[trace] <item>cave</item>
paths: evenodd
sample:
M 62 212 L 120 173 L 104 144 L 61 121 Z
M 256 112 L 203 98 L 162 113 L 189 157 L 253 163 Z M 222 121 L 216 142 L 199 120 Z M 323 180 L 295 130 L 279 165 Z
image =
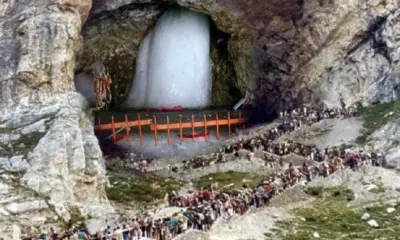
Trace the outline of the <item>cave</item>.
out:
M 215 111 L 223 110 L 225 119 L 228 111 L 245 96 L 249 82 L 248 72 L 250 63 L 247 45 L 248 38 L 244 35 L 240 25 L 226 17 L 202 10 L 167 4 L 136 4 L 121 7 L 112 11 L 102 12 L 98 14 L 92 12 L 82 29 L 83 47 L 78 57 L 74 80 L 77 91 L 84 95 L 92 107 L 96 104 L 96 100 L 93 85 L 95 76 L 102 72 L 108 73 L 112 81 L 111 88 L 112 100 L 107 111 L 97 114 L 96 118 L 102 118 L 104 113 L 109 122 L 111 110 L 116 121 L 123 121 L 123 115 L 118 113 L 128 114 L 129 119 L 134 121 L 137 112 L 148 117 L 157 115 L 160 106 L 172 107 L 178 105 L 192 113 L 188 114 L 184 111 L 180 113 L 186 121 L 190 121 L 190 115 L 196 114 L 196 121 L 202 121 L 204 112 L 215 117 Z M 179 131 L 171 131 L 171 135 L 158 132 L 157 143 L 152 144 L 154 136 L 150 128 L 145 128 L 139 137 L 136 129 L 115 144 L 110 144 L 112 132 L 107 132 L 102 136 L 98 136 L 100 142 L 105 142 L 103 152 L 118 152 L 123 149 L 157 157 L 161 157 L 185 152 L 189 155 L 215 145 L 222 144 L 237 127 L 232 125 L 232 129 L 223 126 L 218 130 L 210 128 L 211 135 L 194 143 L 190 139 L 182 142 L 182 135 L 179 139 Z M 168 114 L 171 121 L 179 121 L 175 114 Z M 138 146 L 137 141 L 143 138 L 146 145 Z M 172 147 L 166 147 L 168 140 L 172 137 Z M 149 115 L 145 114 L 148 109 L 155 110 Z M 157 120 L 157 124 L 165 124 L 165 120 Z M 192 130 L 187 128 L 183 134 L 187 134 Z M 198 127 L 196 133 L 205 130 Z
M 246 70 L 246 62 L 241 59 L 246 56 L 241 51 L 246 51 L 246 38 L 237 36 L 241 29 L 232 22 L 229 28 L 220 25 L 205 11 L 199 11 L 174 5 L 162 4 L 135 4 L 121 7 L 115 10 L 99 14 L 91 13 L 82 30 L 84 45 L 78 59 L 75 74 L 75 86 L 87 99 L 91 106 L 95 105 L 95 96 L 93 88 L 94 76 L 100 72 L 104 71 L 108 73 L 112 80 L 111 90 L 112 96 L 111 109 L 144 108 L 156 108 L 165 103 L 171 107 L 176 104 L 188 108 L 196 108 L 231 107 L 244 97 L 247 89 L 248 81 Z M 186 30 L 179 29 L 183 22 L 187 25 Z M 141 55 L 145 51 L 146 45 L 153 45 L 147 52 Z M 171 56 L 180 52 L 179 59 Z M 181 18 L 186 17 L 181 23 L 175 23 Z M 196 30 L 203 31 L 200 35 L 196 35 Z M 191 48 L 190 45 L 196 45 L 198 49 Z M 199 22 L 203 22 L 203 26 L 195 24 Z M 161 38 L 168 39 L 168 44 Z M 168 30 L 168 24 L 173 27 Z M 177 34 L 170 34 L 173 30 Z M 169 44 L 169 48 L 162 46 Z M 146 78 L 142 75 L 146 71 Z M 165 77 L 170 80 L 164 82 Z

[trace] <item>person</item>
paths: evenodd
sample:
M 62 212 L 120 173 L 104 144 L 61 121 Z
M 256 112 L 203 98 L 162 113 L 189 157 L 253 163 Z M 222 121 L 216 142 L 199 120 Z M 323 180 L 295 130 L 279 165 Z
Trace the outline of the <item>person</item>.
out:
M 41 240 L 46 240 L 47 239 L 46 232 L 43 230 L 42 230 L 40 235 L 39 238 Z
M 203 187 L 201 187 L 201 190 L 200 188 L 198 199 L 200 203 L 203 203 L 204 199 L 205 191 Z
M 147 172 L 147 165 L 148 163 L 146 159 L 143 159 L 142 162 L 142 171 L 143 173 Z
M 78 239 L 81 240 L 87 240 L 88 238 L 88 234 L 87 236 L 86 232 L 82 229 L 78 231 L 77 236 L 78 234 Z
M 54 228 L 52 227 L 51 226 L 49 233 L 49 239 L 53 240 L 57 240 L 57 234 Z
M 140 230 L 140 225 L 138 221 L 138 219 L 133 219 L 132 228 L 131 232 L 132 240 L 139 240 L 142 235 L 141 228 Z
M 168 228 L 172 234 L 172 236 L 176 236 L 175 235 L 177 232 L 177 227 L 179 226 L 179 222 L 176 217 L 176 215 L 174 215 L 169 219 L 168 223 L 167 221 Z
M 117 240 L 121 240 L 125 239 L 123 237 L 122 231 L 119 225 L 114 232 L 114 238 Z
M 356 169 L 357 162 L 355 158 L 355 155 L 353 154 L 351 154 L 348 156 L 347 163 L 351 170 L 355 171 Z
M 69 240 L 79 240 L 78 233 L 76 229 L 74 229 L 73 232 L 72 236 L 70 236 Z
M 280 156 L 279 159 L 279 166 L 282 167 L 284 166 L 283 157 L 284 156 Z
M 344 112 L 346 108 L 346 105 L 342 96 L 340 99 L 341 109 L 342 107 L 342 112 Z

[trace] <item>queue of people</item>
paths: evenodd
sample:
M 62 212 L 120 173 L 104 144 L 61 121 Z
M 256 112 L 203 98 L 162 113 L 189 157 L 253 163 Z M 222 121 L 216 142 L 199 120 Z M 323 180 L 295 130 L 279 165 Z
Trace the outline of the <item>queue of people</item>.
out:
M 309 126 L 325 119 L 342 118 L 357 116 L 356 108 L 352 107 L 339 109 L 337 108 L 326 108 L 322 109 L 312 108 L 304 106 L 304 107 L 280 112 L 280 123 L 275 127 L 262 134 L 258 137 L 247 140 L 243 139 L 234 144 L 229 145 L 220 150 L 216 157 L 212 156 L 211 158 L 199 156 L 184 161 L 178 166 L 171 166 L 170 169 L 175 172 L 185 171 L 188 169 L 194 169 L 225 162 L 229 159 L 224 155 L 233 153 L 237 159 L 239 156 L 239 151 L 243 149 L 253 152 L 257 150 L 265 151 L 273 154 L 282 156 L 288 154 L 289 149 L 287 149 L 288 144 L 278 143 L 275 142 L 279 137 L 285 134 L 289 134 L 294 131 L 304 126 Z M 303 146 L 304 149 L 297 149 L 304 155 L 310 154 L 312 147 L 307 146 Z M 267 159 L 270 155 L 266 154 Z
M 296 166 L 291 162 L 278 173 L 266 175 L 263 180 L 253 187 L 243 184 L 240 188 L 226 189 L 230 186 L 219 186 L 218 183 L 213 184 L 207 188 L 203 188 L 197 191 L 190 191 L 182 196 L 174 192 L 169 193 L 166 197 L 169 206 L 174 206 L 182 208 L 170 217 L 160 218 L 154 218 L 150 215 L 124 222 L 114 228 L 109 225 L 104 229 L 91 237 L 91 239 L 125 239 L 147 239 L 168 240 L 190 229 L 205 231 L 209 230 L 214 223 L 219 219 L 228 220 L 235 216 L 243 214 L 252 208 L 257 208 L 268 205 L 271 200 L 296 184 L 301 184 L 305 185 L 316 177 L 326 177 L 335 172 L 347 168 L 352 168 L 351 161 L 356 160 L 356 166 L 371 164 L 373 162 L 363 161 L 358 153 L 346 153 L 346 161 L 331 161 L 325 162 L 315 165 L 310 164 L 311 161 L 305 160 L 301 166 Z M 331 157 L 336 158 L 334 155 L 328 155 L 330 160 Z M 328 149 L 329 152 L 335 152 L 331 149 Z M 79 236 L 79 231 L 76 231 L 76 235 Z
M 198 157 L 184 163 L 182 169 L 174 169 L 180 171 L 186 168 L 197 168 L 224 161 L 223 155 L 231 154 L 238 158 L 240 150 L 247 150 L 250 157 L 256 152 L 272 153 L 278 157 L 278 169 L 277 173 L 266 175 L 263 180 L 253 187 L 244 184 L 239 188 L 229 188 L 229 186 L 220 186 L 216 183 L 196 191 L 190 191 L 182 196 L 174 192 L 169 193 L 165 199 L 169 206 L 174 206 L 183 209 L 169 217 L 161 218 L 155 218 L 150 214 L 146 214 L 142 217 L 124 221 L 114 226 L 106 222 L 104 228 L 99 230 L 96 234 L 90 235 L 86 227 L 75 228 L 71 227 L 64 236 L 58 236 L 52 228 L 48 234 L 42 234 L 40 239 L 78 239 L 131 240 L 147 239 L 168 240 L 190 229 L 195 229 L 206 232 L 219 219 L 229 220 L 236 215 L 242 215 L 251 208 L 258 208 L 266 205 L 275 197 L 296 184 L 306 184 L 316 177 L 326 177 L 339 170 L 350 168 L 355 170 L 362 165 L 371 165 L 378 166 L 382 164 L 383 158 L 379 153 L 351 152 L 341 148 L 332 148 L 320 149 L 291 141 L 276 141 L 281 135 L 288 134 L 305 125 L 309 125 L 327 118 L 354 116 L 357 112 L 332 109 L 317 110 L 305 107 L 298 109 L 281 112 L 282 121 L 278 126 L 255 138 L 247 140 L 242 139 L 234 144 L 224 147 L 218 154 L 216 158 L 210 161 Z M 283 155 L 294 154 L 305 158 L 300 166 L 290 162 L 286 165 L 283 161 Z M 264 158 L 266 162 L 276 161 L 276 159 Z

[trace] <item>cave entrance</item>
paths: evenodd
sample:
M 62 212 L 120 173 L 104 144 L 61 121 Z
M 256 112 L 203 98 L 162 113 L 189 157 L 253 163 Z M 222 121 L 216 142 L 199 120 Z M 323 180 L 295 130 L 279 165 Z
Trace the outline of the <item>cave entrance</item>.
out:
M 126 30 L 123 26 L 125 21 L 130 18 L 130 11 L 119 10 L 110 16 L 90 17 L 83 29 L 84 42 L 85 46 L 77 68 L 75 80 L 77 90 L 83 94 L 93 107 L 93 85 L 94 73 L 101 64 L 112 79 L 112 102 L 108 111 L 98 112 L 95 118 L 95 129 L 104 153 L 113 155 L 128 151 L 132 151 L 158 157 L 179 154 L 188 155 L 203 151 L 209 147 L 221 144 L 234 132 L 236 127 L 243 127 L 243 121 L 247 119 L 245 112 L 230 110 L 244 95 L 237 82 L 238 78 L 230 51 L 231 36 L 219 29 L 209 16 L 179 8 L 168 8 L 156 11 L 155 18 L 144 28 L 138 23 L 136 31 Z M 189 137 L 198 134 L 210 134 L 197 140 Z M 167 111 L 175 106 L 182 106 L 181 111 Z M 190 136 L 182 143 L 182 135 Z M 129 36 L 122 40 L 115 41 L 115 38 Z M 160 111 L 160 106 L 165 106 L 165 111 Z M 139 132 L 139 121 L 142 126 Z M 179 123 L 185 126 L 180 128 Z M 155 130 L 159 131 L 156 135 Z
M 215 23 L 206 15 L 175 7 L 170 7 L 159 15 L 152 25 L 147 28 L 136 47 L 133 47 L 131 52 L 134 57 L 126 57 L 123 63 L 119 55 L 128 56 L 119 48 L 111 54 L 107 52 L 106 57 L 87 57 L 83 60 L 92 60 L 79 64 L 75 80 L 76 87 L 88 100 L 91 106 L 95 105 L 93 88 L 95 67 L 102 63 L 112 79 L 112 96 L 111 109 L 132 108 L 158 108 L 164 105 L 169 108 L 180 105 L 185 108 L 196 108 L 231 107 L 243 97 L 243 91 L 237 87 L 237 79 L 234 65 L 229 52 L 230 35 L 218 29 Z M 96 52 L 102 52 L 103 48 L 113 49 L 115 46 L 108 46 L 106 42 L 111 35 L 107 34 L 96 38 L 96 42 L 91 39 L 86 40 L 90 46 L 84 48 L 84 52 L 95 45 L 106 44 Z M 103 21 L 104 17 L 99 22 L 92 19 L 88 20 L 83 30 L 84 40 L 92 32 L 92 28 Z

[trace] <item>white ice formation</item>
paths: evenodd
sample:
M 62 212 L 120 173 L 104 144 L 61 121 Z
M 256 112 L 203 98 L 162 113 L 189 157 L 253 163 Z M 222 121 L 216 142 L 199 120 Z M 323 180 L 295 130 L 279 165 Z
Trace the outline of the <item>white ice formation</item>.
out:
M 125 107 L 136 108 L 142 108 L 146 107 L 155 108 L 162 106 L 171 107 L 179 105 L 185 108 L 201 108 L 206 107 L 210 104 L 212 80 L 211 72 L 210 47 L 210 28 L 208 16 L 202 14 L 182 9 L 171 9 L 164 13 L 157 22 L 153 29 L 150 30 L 142 42 L 139 49 L 137 58 L 135 78 L 124 105 Z

